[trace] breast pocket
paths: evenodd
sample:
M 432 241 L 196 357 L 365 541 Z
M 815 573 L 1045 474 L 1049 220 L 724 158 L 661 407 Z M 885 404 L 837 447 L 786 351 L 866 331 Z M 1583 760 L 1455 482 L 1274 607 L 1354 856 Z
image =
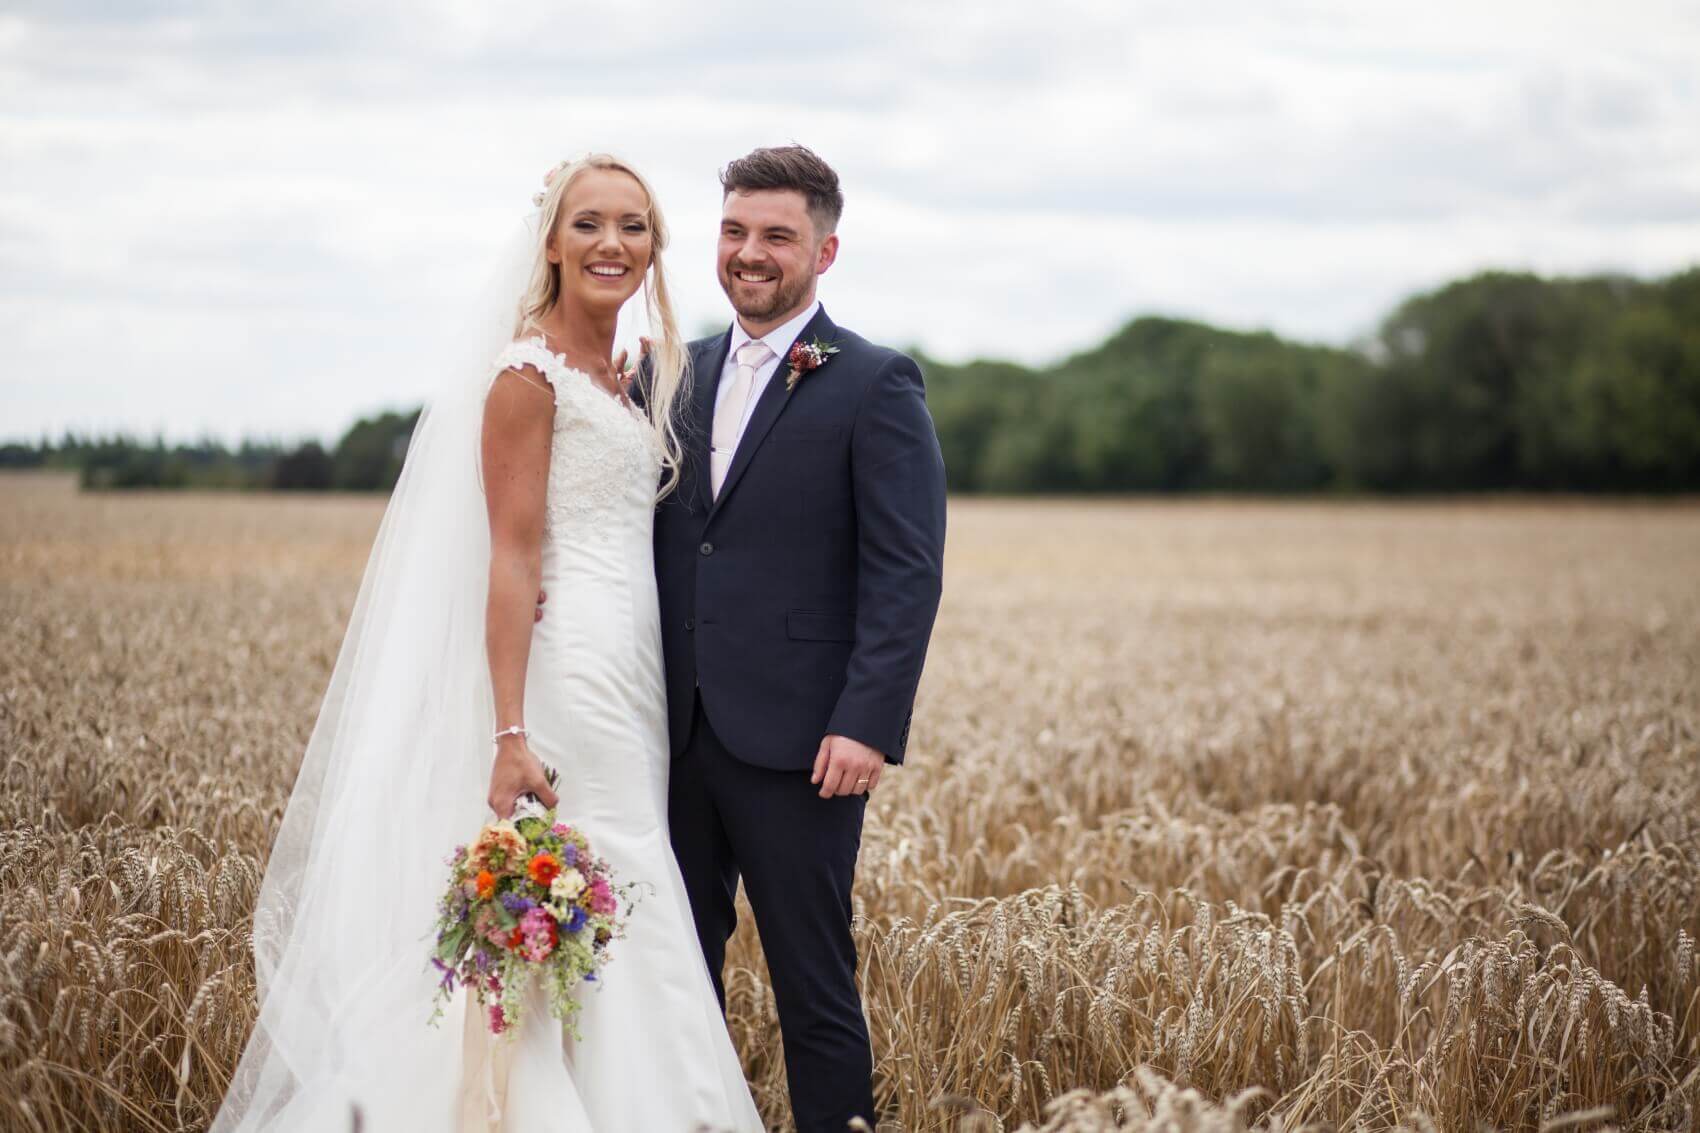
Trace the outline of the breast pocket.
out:
M 851 492 L 845 434 L 843 427 L 821 425 L 799 425 L 772 435 L 780 442 L 777 454 L 786 483 L 785 494 L 792 521 L 840 527 L 849 521 Z

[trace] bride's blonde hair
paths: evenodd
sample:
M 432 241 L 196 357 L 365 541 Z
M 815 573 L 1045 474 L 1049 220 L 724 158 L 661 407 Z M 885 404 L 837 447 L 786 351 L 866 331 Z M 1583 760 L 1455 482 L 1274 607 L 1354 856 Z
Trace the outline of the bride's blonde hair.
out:
M 605 153 L 592 153 L 562 164 L 553 172 L 544 192 L 535 200 L 541 209 L 536 247 L 528 284 L 519 304 L 514 334 L 517 339 L 540 329 L 540 321 L 556 306 L 561 294 L 559 267 L 548 260 L 548 243 L 560 221 L 562 201 L 571 185 L 589 169 L 619 171 L 632 177 L 644 191 L 648 209 L 646 220 L 652 239 L 652 256 L 644 278 L 644 295 L 651 337 L 649 354 L 650 378 L 646 399 L 651 421 L 661 441 L 664 476 L 656 499 L 664 497 L 678 484 L 683 451 L 675 421 L 675 406 L 690 381 L 688 358 L 678 327 L 661 256 L 668 242 L 668 230 L 654 193 L 647 181 L 630 164 Z

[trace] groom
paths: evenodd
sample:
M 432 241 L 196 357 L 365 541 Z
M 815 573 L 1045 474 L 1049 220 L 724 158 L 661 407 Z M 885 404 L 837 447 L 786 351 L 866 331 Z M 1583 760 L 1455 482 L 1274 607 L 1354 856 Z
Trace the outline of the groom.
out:
M 843 198 L 836 173 L 812 151 L 796 145 L 754 151 L 725 168 L 717 274 L 737 316 L 727 333 L 691 344 L 692 402 L 682 411 L 685 458 L 680 485 L 657 509 L 654 534 L 673 756 L 669 808 L 671 833 L 708 967 L 724 1005 L 721 973 L 741 877 L 763 944 L 779 1014 L 793 1112 L 800 1133 L 840 1133 L 854 1116 L 874 1123 L 869 1037 L 855 978 L 850 895 L 866 801 L 887 763 L 902 763 L 916 689 L 940 597 L 945 520 L 945 473 L 918 366 L 911 359 L 832 323 L 816 297 L 817 281 L 835 262 Z

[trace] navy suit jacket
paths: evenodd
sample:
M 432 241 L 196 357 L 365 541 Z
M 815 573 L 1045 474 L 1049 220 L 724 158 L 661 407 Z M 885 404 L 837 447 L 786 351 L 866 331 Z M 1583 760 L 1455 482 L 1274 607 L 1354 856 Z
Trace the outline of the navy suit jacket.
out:
M 734 756 L 773 769 L 810 769 L 825 734 L 840 734 L 867 744 L 896 764 L 904 758 L 913 703 L 941 593 L 946 514 L 944 465 L 916 362 L 833 324 L 822 307 L 798 339 L 836 345 L 839 351 L 788 389 L 784 359 L 757 401 L 717 499 L 710 494 L 709 445 L 716 391 L 730 345 L 731 332 L 690 344 L 691 394 L 676 407 L 684 453 L 681 482 L 656 510 L 654 539 L 673 757 L 687 744 L 696 690 L 715 731 Z

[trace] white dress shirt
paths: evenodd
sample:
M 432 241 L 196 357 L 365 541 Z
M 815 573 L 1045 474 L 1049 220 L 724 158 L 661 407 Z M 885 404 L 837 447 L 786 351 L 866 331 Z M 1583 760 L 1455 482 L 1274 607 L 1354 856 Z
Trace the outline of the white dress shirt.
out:
M 773 356 L 753 373 L 750 391 L 737 431 L 737 440 L 733 446 L 734 451 L 741 440 L 758 402 L 769 382 L 785 362 L 786 353 L 821 307 L 818 299 L 795 317 L 761 338 Z M 727 395 L 737 368 L 736 356 L 739 349 L 753 338 L 735 318 L 731 332 L 731 342 L 716 393 L 716 410 Z

